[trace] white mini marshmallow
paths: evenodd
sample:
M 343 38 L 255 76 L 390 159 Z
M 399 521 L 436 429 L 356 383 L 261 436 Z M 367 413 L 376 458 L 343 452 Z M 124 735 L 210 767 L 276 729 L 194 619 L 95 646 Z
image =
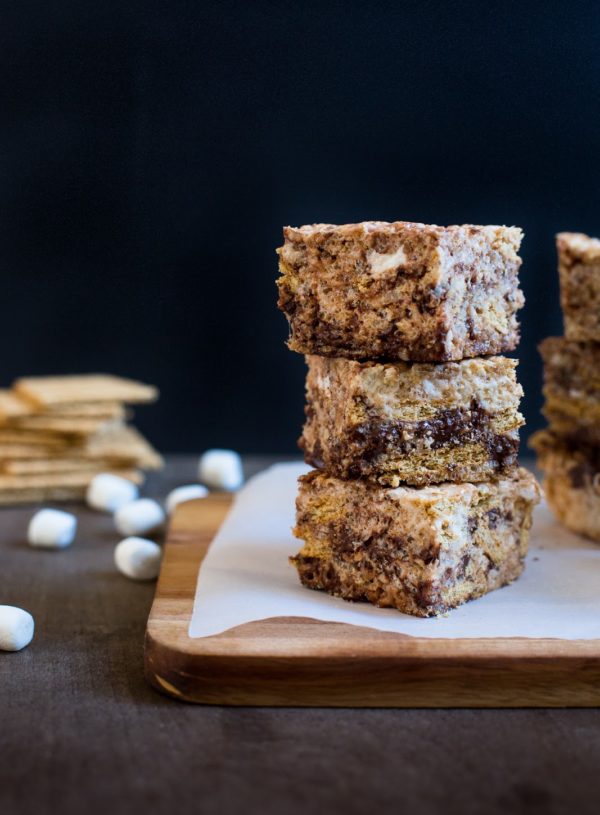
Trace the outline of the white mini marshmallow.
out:
M 147 498 L 143 498 L 128 503 L 121 507 L 115 514 L 114 518 L 117 529 L 122 535 L 129 535 L 146 534 L 158 529 L 164 523 L 165 517 L 164 511 L 158 502 Z
M 7 605 L 0 605 L 0 651 L 18 651 L 26 647 L 30 643 L 33 638 L 34 632 L 34 620 L 31 614 L 20 608 Z
M 154 542 L 140 537 L 127 537 L 116 546 L 114 554 L 115 563 L 120 572 L 131 579 L 138 580 L 153 580 L 159 575 L 162 552 L 160 546 Z
M 71 544 L 75 536 L 77 525 L 77 520 L 74 515 L 63 511 L 52 509 L 42 509 L 33 516 L 28 527 L 28 541 L 31 546 L 58 549 L 67 547 Z
M 167 511 L 170 515 L 176 506 L 181 503 L 208 496 L 208 490 L 205 486 L 198 484 L 191 484 L 178 487 L 169 493 L 165 501 Z
M 95 509 L 103 511 L 114 512 L 126 504 L 137 499 L 139 494 L 138 487 L 132 482 L 127 479 L 108 473 L 101 473 L 94 477 L 90 483 L 87 490 L 86 499 L 89 506 Z
M 239 454 L 233 450 L 219 449 L 212 449 L 205 452 L 200 458 L 198 471 L 200 481 L 212 488 L 233 491 L 242 486 L 244 478 L 241 459 Z

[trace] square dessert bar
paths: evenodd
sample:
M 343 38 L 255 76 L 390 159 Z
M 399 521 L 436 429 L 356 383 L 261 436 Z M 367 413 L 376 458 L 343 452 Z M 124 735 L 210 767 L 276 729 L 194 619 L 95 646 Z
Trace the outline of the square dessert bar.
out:
M 304 542 L 303 548 L 292 560 L 304 585 L 309 588 L 320 589 L 348 600 L 365 600 L 382 607 L 393 607 L 403 612 L 419 616 L 437 615 L 515 580 L 523 570 L 533 507 L 539 500 L 539 489 L 534 477 L 521 468 L 511 476 L 477 484 L 445 484 L 420 488 L 401 487 L 395 489 L 369 485 L 362 480 L 346 481 L 315 471 L 301 477 L 294 534 Z
M 337 358 L 308 356 L 306 422 L 300 442 L 307 463 L 342 478 L 363 478 L 376 483 L 397 486 L 403 483 L 417 486 L 441 482 L 484 481 L 516 466 L 519 446 L 518 429 L 524 421 L 518 409 L 523 390 L 516 380 L 517 361 L 506 357 L 491 357 L 436 364 L 399 362 L 393 363 L 360 362 Z
M 592 342 L 580 342 L 570 341 L 562 337 L 551 337 L 543 341 L 539 347 L 544 363 L 544 384 L 543 391 L 545 398 L 543 413 L 550 423 L 550 428 L 560 435 L 575 441 L 590 444 L 600 445 L 600 345 Z
M 287 315 L 291 330 L 290 349 L 301 353 L 351 358 L 423 361 L 445 361 L 513 351 L 520 339 L 516 314 L 525 301 L 517 283 L 521 260 L 518 254 L 523 232 L 518 228 L 498 226 L 437 226 L 403 222 L 366 222 L 341 226 L 321 224 L 284 229 L 284 244 L 280 249 L 279 307 Z
M 546 430 L 535 433 L 529 443 L 537 451 L 537 464 L 545 476 L 543 483 L 545 496 L 551 508 L 559 520 L 569 529 L 600 542 L 600 448 L 575 444 Z
M 589 237 L 585 234 L 564 232 L 557 235 L 556 240 L 559 264 L 560 298 L 563 312 L 565 336 L 569 339 L 579 341 L 600 341 L 600 240 Z

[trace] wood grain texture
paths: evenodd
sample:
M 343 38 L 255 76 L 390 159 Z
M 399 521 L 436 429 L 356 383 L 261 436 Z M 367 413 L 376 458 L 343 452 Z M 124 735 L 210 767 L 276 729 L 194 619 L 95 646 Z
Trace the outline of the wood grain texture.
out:
M 250 623 L 212 637 L 192 639 L 187 635 L 193 604 L 198 568 L 231 503 L 230 495 L 216 494 L 202 500 L 180 505 L 173 517 L 165 549 L 163 565 L 146 631 L 145 668 L 147 679 L 159 690 L 183 701 L 225 705 L 371 707 L 584 707 L 600 705 L 600 640 L 518 639 L 426 639 L 301 618 L 277 618 Z

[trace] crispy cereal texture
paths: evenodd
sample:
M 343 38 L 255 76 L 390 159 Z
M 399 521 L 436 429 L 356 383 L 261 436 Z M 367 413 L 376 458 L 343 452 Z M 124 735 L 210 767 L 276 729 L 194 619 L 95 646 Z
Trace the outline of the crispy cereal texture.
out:
M 300 353 L 358 359 L 378 359 L 440 362 L 513 351 L 520 339 L 516 314 L 525 301 L 518 285 L 522 231 L 514 227 L 468 225 L 444 227 L 404 222 L 366 222 L 341 226 L 322 224 L 284 229 L 284 243 L 280 250 L 279 307 L 287 315 L 291 330 L 289 348 Z
M 532 510 L 539 499 L 539 489 L 533 476 L 523 468 L 511 476 L 477 484 L 443 484 L 419 489 L 407 487 L 394 489 L 370 486 L 362 480 L 346 481 L 314 471 L 300 479 L 295 535 L 305 542 L 298 555 L 292 559 L 302 582 L 307 588 L 320 589 L 348 600 L 365 600 L 382 607 L 393 607 L 403 612 L 419 616 L 437 615 L 515 580 L 521 573 L 527 549 Z
M 490 357 L 443 363 L 388 363 L 360 362 L 336 358 L 308 356 L 306 421 L 300 443 L 308 463 L 341 478 L 364 478 L 375 483 L 398 486 L 402 483 L 417 486 L 445 482 L 475 482 L 488 480 L 496 474 L 507 473 L 516 468 L 519 444 L 518 428 L 524 423 L 518 409 L 523 390 L 516 380 L 517 361 L 506 357 Z

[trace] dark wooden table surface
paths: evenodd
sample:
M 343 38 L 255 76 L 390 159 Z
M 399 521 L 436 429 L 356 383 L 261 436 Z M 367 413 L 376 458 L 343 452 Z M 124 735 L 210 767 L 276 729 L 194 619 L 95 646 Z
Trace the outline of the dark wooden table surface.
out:
M 36 638 L 22 653 L 0 654 L 0 815 L 24 815 L 106 813 L 110 815 L 210 813 L 357 813 L 405 812 L 432 813 L 597 812 L 600 757 L 600 710 L 412 710 L 242 709 L 190 706 L 162 697 L 145 684 L 142 667 L 143 635 L 154 586 L 134 583 L 119 575 L 113 565 L 113 548 L 118 539 L 109 517 L 77 507 L 80 525 L 76 543 L 67 551 L 47 552 L 30 549 L 24 541 L 32 507 L 0 510 L 0 602 L 29 608 L 36 620 Z M 145 493 L 157 496 L 194 477 L 195 458 L 172 457 L 163 473 L 150 478 Z M 249 460 L 247 469 L 254 470 L 263 462 Z

